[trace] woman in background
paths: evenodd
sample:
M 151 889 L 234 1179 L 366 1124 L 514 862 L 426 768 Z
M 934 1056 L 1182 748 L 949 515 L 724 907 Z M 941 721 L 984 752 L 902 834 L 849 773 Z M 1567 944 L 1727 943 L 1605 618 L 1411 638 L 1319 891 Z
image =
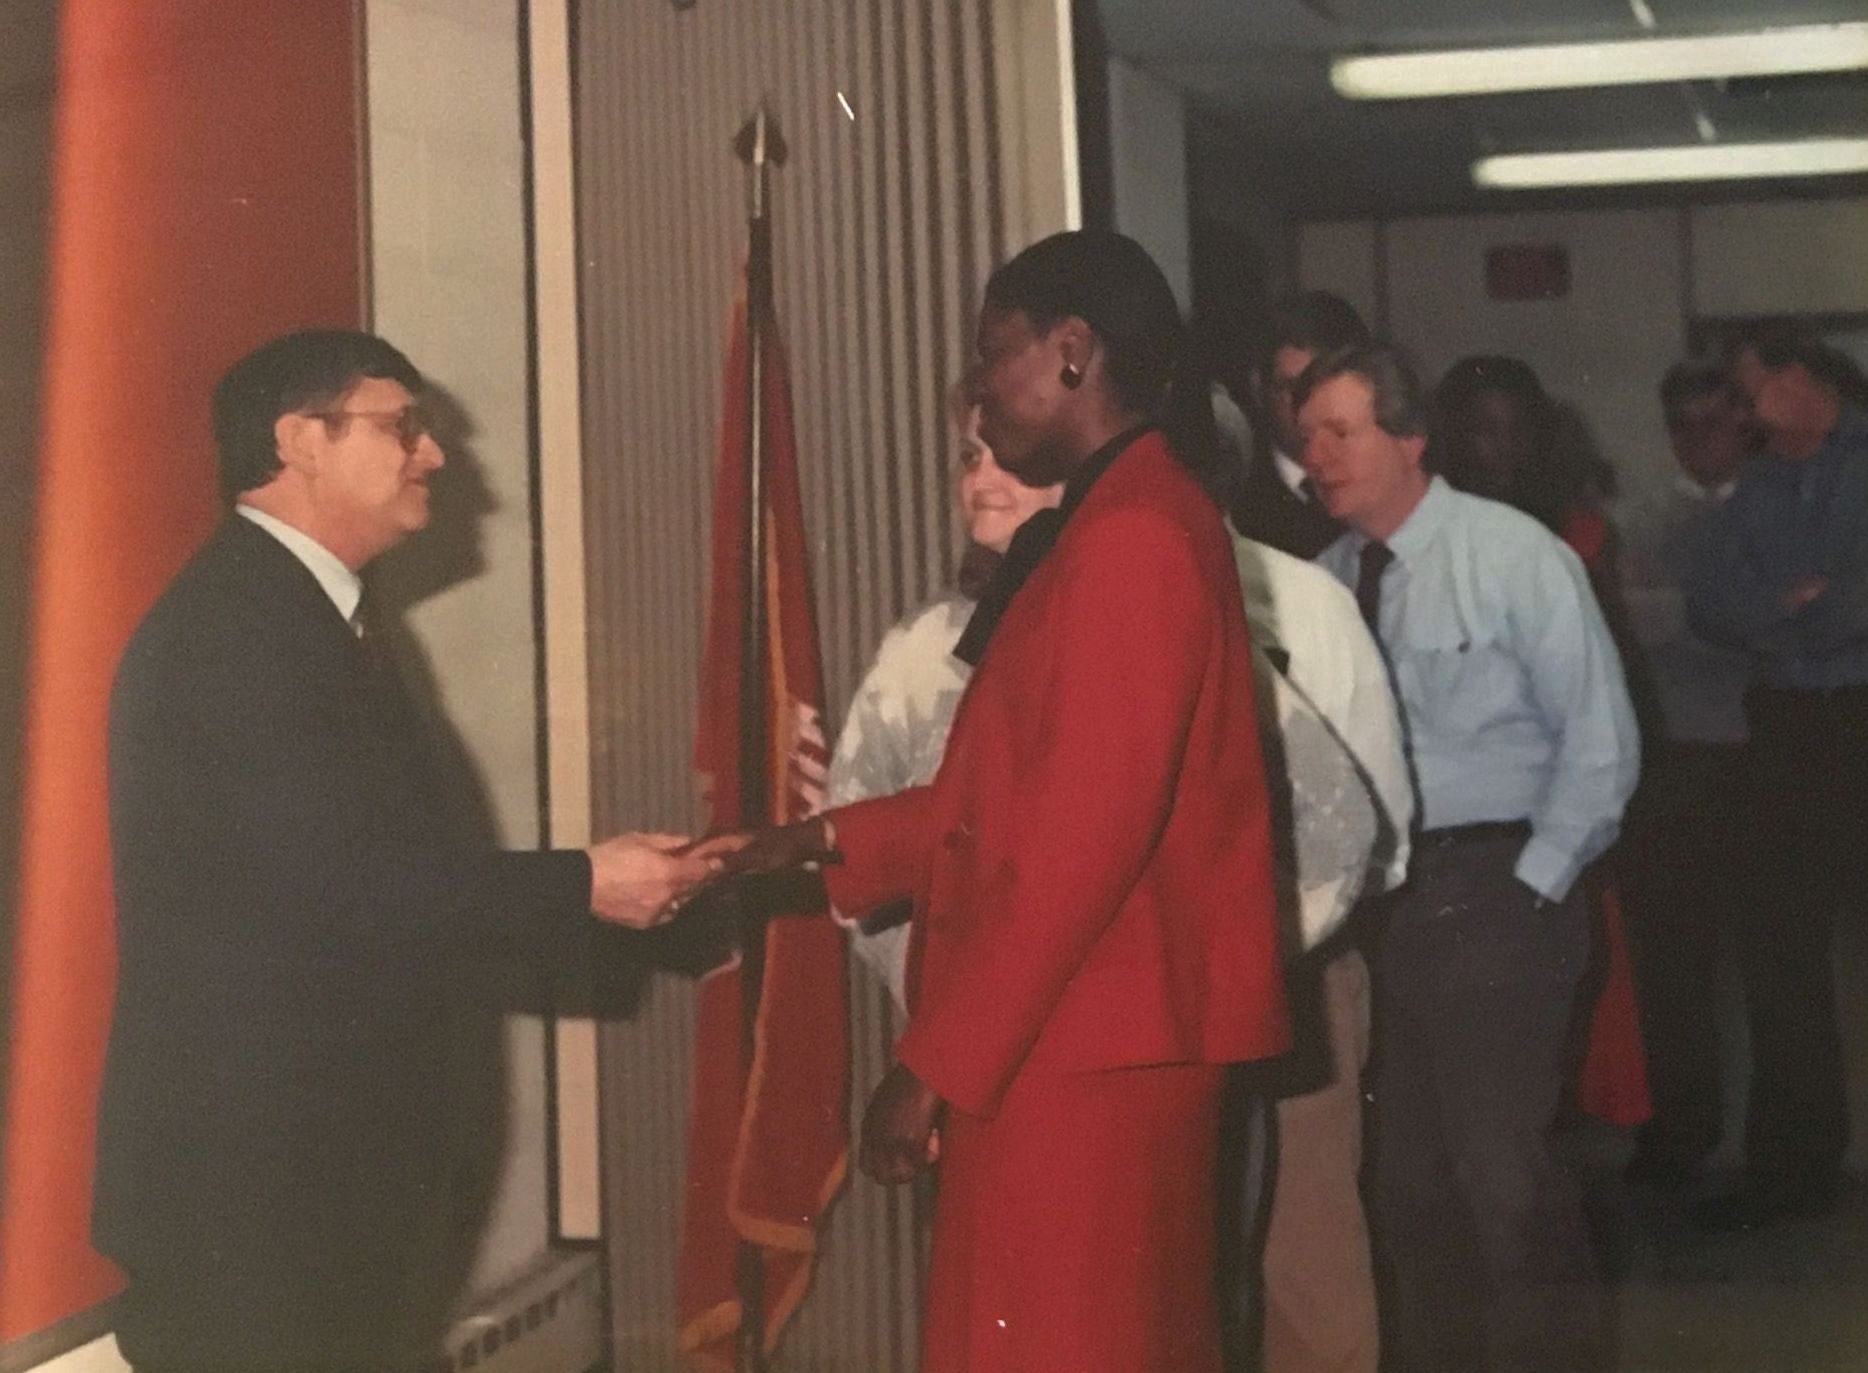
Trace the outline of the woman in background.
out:
M 1582 561 L 1618 651 L 1643 742 L 1655 739 L 1659 700 L 1644 669 L 1622 598 L 1616 534 L 1602 506 L 1616 488 L 1614 469 L 1596 449 L 1579 414 L 1551 397 L 1529 364 L 1510 356 L 1485 355 L 1462 358 L 1440 379 L 1434 398 L 1440 468 L 1452 486 L 1515 506 L 1558 535 Z M 1599 993 L 1586 1033 L 1576 1104 L 1589 1114 L 1621 1127 L 1639 1126 L 1653 1113 L 1630 964 L 1612 853 L 1598 864 L 1592 880 L 1598 923 Z
M 1602 506 L 1616 491 L 1615 470 L 1596 448 L 1580 415 L 1547 393 L 1535 371 L 1521 359 L 1497 354 L 1460 358 L 1440 380 L 1433 395 L 1440 447 L 1435 459 L 1449 482 L 1459 489 L 1511 505 L 1538 520 L 1570 546 L 1582 560 L 1627 670 L 1639 676 L 1616 573 L 1618 540 Z M 1632 680 L 1630 691 L 1646 735 L 1645 701 Z
M 909 613 L 888 631 L 852 701 L 829 768 L 828 805 L 840 806 L 931 782 L 943 756 L 955 711 L 971 670 L 953 654 L 980 592 L 1019 528 L 1033 513 L 1059 504 L 1062 483 L 1031 488 L 1002 470 L 978 433 L 979 409 L 956 387 L 949 400 L 959 447 L 955 491 L 968 538 L 954 589 Z M 851 928 L 854 953 L 888 985 L 898 1011 L 906 1013 L 905 968 L 908 937 L 907 907 L 897 906 Z

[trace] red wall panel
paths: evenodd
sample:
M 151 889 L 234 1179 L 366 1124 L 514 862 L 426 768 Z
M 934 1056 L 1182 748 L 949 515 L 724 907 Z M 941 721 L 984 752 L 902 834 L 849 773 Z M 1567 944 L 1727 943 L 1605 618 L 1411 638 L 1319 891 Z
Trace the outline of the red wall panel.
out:
M 93 1126 L 113 979 L 113 918 L 105 809 L 105 719 L 110 677 L 134 623 L 218 518 L 207 398 L 224 366 L 264 338 L 304 325 L 356 324 L 362 316 L 359 18 L 354 0 L 65 0 L 60 22 L 49 299 L 27 698 L 19 910 L 11 976 L 13 1031 L 6 1081 L 4 1171 L 0 1176 L 0 1343 L 46 1328 L 110 1295 L 120 1279 L 88 1246 Z

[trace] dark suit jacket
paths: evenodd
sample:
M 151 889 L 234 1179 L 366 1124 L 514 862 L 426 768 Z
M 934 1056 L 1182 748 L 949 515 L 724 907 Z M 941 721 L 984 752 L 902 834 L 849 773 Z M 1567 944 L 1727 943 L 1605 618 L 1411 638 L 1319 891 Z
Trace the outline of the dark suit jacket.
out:
M 1233 511 L 1233 525 L 1245 537 L 1306 560 L 1312 560 L 1340 536 L 1344 529 L 1320 507 L 1292 491 L 1278 472 L 1270 449 L 1260 442 L 1248 462 L 1245 479 Z
M 824 869 L 835 905 L 854 916 L 909 895 L 915 901 L 909 972 L 910 1021 L 897 1056 L 958 1110 L 989 1117 L 1023 1069 L 1066 1073 L 1151 1064 L 1216 1064 L 1278 1055 L 1289 1043 L 1272 874 L 1270 820 L 1238 574 L 1217 510 L 1156 433 L 1137 439 L 1093 485 L 1041 563 L 1011 601 L 961 704 L 933 784 L 832 811 L 844 863 Z
M 428 1351 L 406 1348 L 400 1308 L 423 1255 L 424 1219 L 445 1185 L 442 1099 L 447 1043 L 440 964 L 457 953 L 530 945 L 588 922 L 589 862 L 579 853 L 491 853 L 451 831 L 407 702 L 379 654 L 358 641 L 309 571 L 266 531 L 232 516 L 166 591 L 134 635 L 118 673 L 110 715 L 110 801 L 120 970 L 99 1121 L 95 1243 L 131 1275 L 118 1333 L 130 1360 L 187 1368 L 385 1368 Z

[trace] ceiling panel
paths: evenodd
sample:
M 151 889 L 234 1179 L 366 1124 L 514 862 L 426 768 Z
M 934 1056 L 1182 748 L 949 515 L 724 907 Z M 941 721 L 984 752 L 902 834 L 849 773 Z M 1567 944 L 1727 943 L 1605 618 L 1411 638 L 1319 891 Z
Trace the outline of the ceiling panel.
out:
M 1864 7 L 1858 0 L 1648 0 L 1661 27 L 1690 31 L 1696 29 L 1744 29 L 1770 24 L 1840 22 L 1865 18 Z
M 1868 78 L 1860 74 L 1715 83 L 1675 84 L 1433 100 L 1359 102 L 1338 97 L 1327 80 L 1330 56 L 1347 52 L 1420 46 L 1499 46 L 1551 40 L 1640 36 L 1631 0 L 1171 0 L 1100 0 L 1110 49 L 1180 89 L 1239 139 L 1239 151 L 1289 204 L 1347 213 L 1391 213 L 1417 208 L 1499 207 L 1499 193 L 1480 192 L 1470 184 L 1469 164 L 1483 153 L 1692 142 L 1702 137 L 1702 122 L 1718 140 L 1742 141 L 1868 133 Z M 1686 33 L 1868 18 L 1862 0 L 1646 0 L 1661 32 Z
M 1632 35 L 1639 30 L 1627 0 L 1330 0 L 1330 7 L 1340 21 L 1344 36 L 1357 46 L 1487 46 L 1502 43 Z
M 1197 59 L 1273 49 L 1335 52 L 1373 46 L 1481 46 L 1539 41 L 1639 36 L 1644 31 L 1629 0 L 1099 0 L 1098 9 L 1112 48 L 1136 61 Z M 1753 29 L 1768 24 L 1839 22 L 1865 18 L 1862 0 L 1646 0 L 1660 32 L 1686 33 Z
M 1111 49 L 1140 62 L 1235 56 L 1270 50 L 1335 51 L 1343 40 L 1342 25 L 1328 17 L 1319 0 L 1317 9 L 1297 0 L 1100 0 L 1098 7 Z

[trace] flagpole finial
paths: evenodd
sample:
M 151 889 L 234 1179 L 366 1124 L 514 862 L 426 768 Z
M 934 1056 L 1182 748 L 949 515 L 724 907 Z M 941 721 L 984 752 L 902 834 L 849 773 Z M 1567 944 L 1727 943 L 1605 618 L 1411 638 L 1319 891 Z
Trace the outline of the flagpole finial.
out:
M 768 169 L 783 166 L 788 156 L 788 149 L 777 122 L 763 100 L 735 137 L 733 146 L 736 155 L 748 168 L 749 217 L 755 221 L 764 219 L 767 203 Z
M 755 171 L 766 166 L 782 167 L 788 158 L 788 149 L 775 117 L 771 114 L 768 104 L 763 101 L 740 129 L 733 142 L 736 157 Z

